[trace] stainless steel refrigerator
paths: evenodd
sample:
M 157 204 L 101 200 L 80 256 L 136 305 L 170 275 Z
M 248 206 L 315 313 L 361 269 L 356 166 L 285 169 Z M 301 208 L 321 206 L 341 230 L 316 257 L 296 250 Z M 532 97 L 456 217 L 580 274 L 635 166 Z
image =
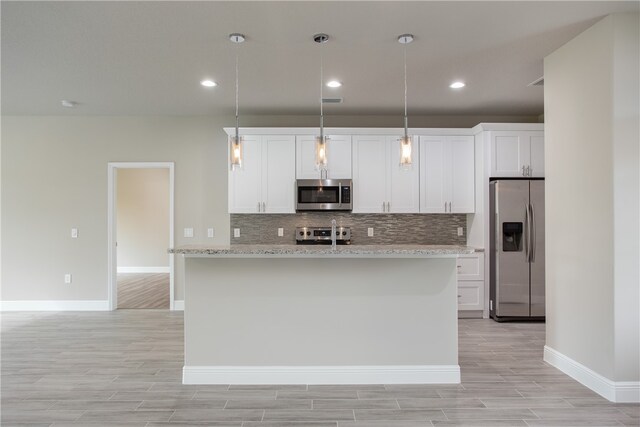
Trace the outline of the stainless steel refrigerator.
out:
M 543 320 L 545 315 L 545 252 L 544 229 L 544 180 L 498 179 L 490 182 L 490 317 L 497 321 L 512 320 Z

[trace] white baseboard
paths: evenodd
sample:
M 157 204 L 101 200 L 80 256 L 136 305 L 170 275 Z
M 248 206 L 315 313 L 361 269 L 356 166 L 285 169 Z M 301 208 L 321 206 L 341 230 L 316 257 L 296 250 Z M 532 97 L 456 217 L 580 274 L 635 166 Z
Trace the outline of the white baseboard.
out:
M 161 266 L 157 267 L 123 267 L 117 266 L 117 273 L 170 273 L 170 266 L 164 267 Z
M 184 311 L 184 300 L 174 300 L 174 305 L 173 310 L 176 311 Z
M 183 366 L 183 384 L 455 384 L 460 383 L 460 367 L 456 365 L 420 365 L 416 366 Z
M 0 311 L 109 311 L 109 304 L 108 300 L 23 300 L 19 301 L 0 301 Z
M 640 403 L 640 382 L 615 382 L 599 374 L 550 347 L 544 346 L 544 361 L 555 367 L 590 389 L 612 402 L 621 403 Z

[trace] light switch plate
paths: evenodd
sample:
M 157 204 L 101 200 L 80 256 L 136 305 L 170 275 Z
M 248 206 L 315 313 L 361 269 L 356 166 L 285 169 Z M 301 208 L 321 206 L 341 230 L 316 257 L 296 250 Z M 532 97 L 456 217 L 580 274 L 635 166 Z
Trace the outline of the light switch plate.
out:
M 463 232 L 463 227 L 458 227 L 457 230 L 457 234 L 458 236 L 462 236 L 464 235 Z
M 370 227 L 367 229 L 367 233 L 368 237 L 373 237 L 374 235 L 374 228 Z
M 193 238 L 194 234 L 193 228 L 184 228 L 184 237 L 187 238 Z
M 278 228 L 278 235 L 279 237 L 283 237 L 284 235 L 284 229 L 282 228 Z
M 207 230 L 207 234 L 208 238 L 213 238 L 215 234 L 214 232 L 214 228 L 208 228 Z
M 72 275 L 70 274 L 65 274 L 64 277 L 64 282 L 65 284 L 69 284 L 72 283 Z
M 76 228 L 72 228 L 71 231 L 71 238 L 78 238 L 78 229 Z
M 239 238 L 240 236 L 240 228 L 234 228 L 234 238 Z

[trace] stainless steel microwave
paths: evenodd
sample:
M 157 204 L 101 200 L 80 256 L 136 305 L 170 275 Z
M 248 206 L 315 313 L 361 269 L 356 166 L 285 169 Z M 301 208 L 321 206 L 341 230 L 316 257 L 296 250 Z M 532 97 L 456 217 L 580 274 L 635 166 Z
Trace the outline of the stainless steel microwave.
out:
M 352 181 L 348 179 L 329 179 L 325 180 L 311 179 L 300 179 L 296 181 L 296 211 L 323 211 L 327 210 L 346 211 L 351 211 L 353 207 L 352 200 Z

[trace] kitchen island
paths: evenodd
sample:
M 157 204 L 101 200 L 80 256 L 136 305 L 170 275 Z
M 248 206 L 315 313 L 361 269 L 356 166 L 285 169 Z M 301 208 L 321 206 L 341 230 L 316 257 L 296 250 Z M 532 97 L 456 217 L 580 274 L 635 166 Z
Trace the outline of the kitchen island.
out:
M 186 246 L 170 250 L 185 256 L 185 363 L 182 380 L 186 384 L 370 384 L 413 383 L 460 383 L 460 372 L 458 363 L 456 255 L 472 253 L 473 249 L 457 246 L 339 246 L 334 250 L 329 246 L 264 245 L 233 245 L 224 247 Z

